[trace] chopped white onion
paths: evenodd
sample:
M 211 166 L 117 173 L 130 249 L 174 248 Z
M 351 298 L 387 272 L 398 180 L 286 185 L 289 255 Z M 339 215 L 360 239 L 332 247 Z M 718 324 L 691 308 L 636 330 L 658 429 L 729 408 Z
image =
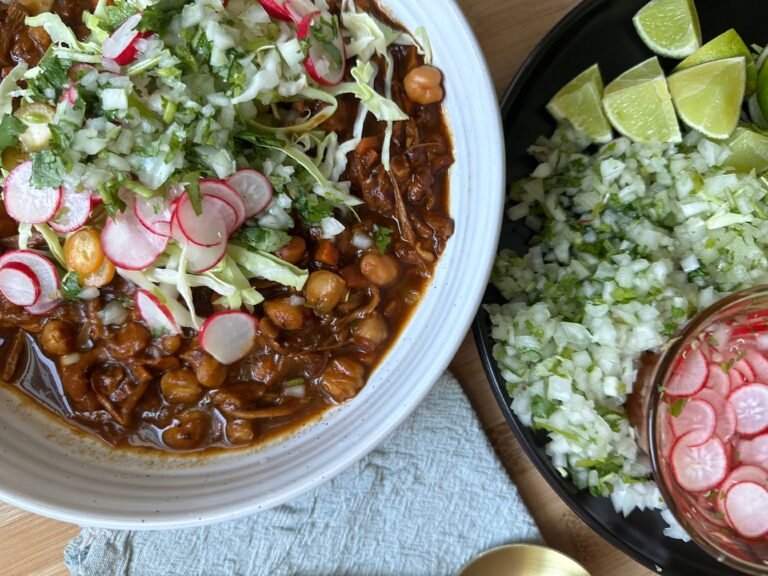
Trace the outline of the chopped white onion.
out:
M 373 244 L 372 238 L 368 235 L 360 231 L 356 231 L 353 235 L 351 241 L 354 247 L 360 250 L 366 250 L 370 248 Z

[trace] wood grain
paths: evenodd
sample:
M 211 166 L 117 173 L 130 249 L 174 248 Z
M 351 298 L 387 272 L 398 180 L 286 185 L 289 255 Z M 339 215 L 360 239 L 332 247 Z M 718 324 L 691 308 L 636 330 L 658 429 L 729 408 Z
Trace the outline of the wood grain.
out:
M 593 576 L 650 576 L 649 572 L 607 544 L 577 518 L 549 487 L 524 454 L 506 425 L 483 372 L 473 340 L 468 336 L 451 367 L 462 382 L 486 429 L 509 473 L 518 486 L 522 497 L 534 515 L 548 543 L 582 562 Z M 526 56 L 538 41 L 566 12 L 577 4 L 577 0 L 458 0 L 478 36 L 492 72 L 497 92 L 502 93 Z M 68 574 L 63 564 L 63 547 L 79 532 L 77 527 L 26 513 L 8 505 L 0 504 L 0 576 L 55 576 Z

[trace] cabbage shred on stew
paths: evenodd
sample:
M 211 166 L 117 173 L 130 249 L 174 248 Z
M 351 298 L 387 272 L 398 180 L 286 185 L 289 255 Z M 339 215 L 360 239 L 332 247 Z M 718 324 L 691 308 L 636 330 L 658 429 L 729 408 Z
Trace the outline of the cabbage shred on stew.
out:
M 250 287 L 264 298 L 259 304 L 241 307 L 259 320 L 252 347 L 244 357 L 226 366 L 202 348 L 198 330 L 185 326 L 177 333 L 164 333 L 149 325 L 136 306 L 137 285 L 119 271 L 110 281 L 93 292 L 58 263 L 64 297 L 59 305 L 44 314 L 33 314 L 0 295 L 0 378 L 69 422 L 115 446 L 140 446 L 172 451 L 188 451 L 250 445 L 291 430 L 321 415 L 326 409 L 355 397 L 398 336 L 424 292 L 455 225 L 448 213 L 448 171 L 453 162 L 451 142 L 441 106 L 442 90 L 438 71 L 424 66 L 424 55 L 415 43 L 392 43 L 388 48 L 392 61 L 391 100 L 408 116 L 389 125 L 368 114 L 359 143 L 346 156 L 346 167 L 337 180 L 350 183 L 349 193 L 363 202 L 349 210 L 334 210 L 331 220 L 317 196 L 298 196 L 288 210 L 293 223 L 276 242 L 268 242 L 247 222 L 229 241 L 245 252 L 253 245 L 306 273 L 306 282 L 299 288 L 259 277 L 249 278 Z M 82 39 L 90 32 L 82 24 L 82 12 L 95 8 L 91 3 L 68 0 L 14 2 L 0 5 L 0 66 L 5 77 L 21 61 L 33 66 L 51 50 L 51 39 L 43 27 L 26 27 L 25 17 L 50 9 Z M 339 94 L 337 111 L 316 128 L 345 142 L 353 138 L 362 100 L 354 94 Z M 272 106 L 276 116 L 299 122 L 320 113 L 327 103 L 295 96 Z M 192 286 L 193 310 L 204 320 L 223 308 L 221 296 L 208 286 Z M 19 225 L 0 204 L 0 253 L 19 249 Z M 24 231 L 26 247 L 46 253 L 50 245 L 37 227 Z M 357 9 L 400 31 L 373 1 L 357 0 Z M 23 146 L 9 146 L 3 152 L 4 170 L 27 159 Z M 95 206 L 89 226 L 102 224 L 113 215 L 103 201 Z M 371 87 L 380 95 L 387 91 L 383 74 L 378 74 Z M 379 54 L 370 60 L 381 71 L 388 65 Z M 343 79 L 349 83 L 354 59 L 349 57 Z M 329 1 L 330 13 L 339 14 L 341 2 Z M 242 152 L 254 145 L 245 139 L 235 143 Z M 343 230 L 328 230 L 328 221 L 341 223 Z M 383 160 L 385 143 L 389 142 L 388 170 Z M 310 145 L 305 153 L 312 158 L 318 151 Z M 427 75 L 407 77 L 416 69 Z M 77 296 L 65 298 L 73 285 Z M 424 97 L 424 90 L 441 90 Z M 64 243 L 70 232 L 59 235 Z

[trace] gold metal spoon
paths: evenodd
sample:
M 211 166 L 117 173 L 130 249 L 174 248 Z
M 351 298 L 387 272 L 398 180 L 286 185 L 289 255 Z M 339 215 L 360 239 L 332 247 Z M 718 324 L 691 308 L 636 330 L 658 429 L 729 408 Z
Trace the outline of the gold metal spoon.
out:
M 590 576 L 585 568 L 569 557 L 553 549 L 542 546 L 526 544 L 513 544 L 494 548 L 483 553 L 476 557 L 460 571 L 459 576 Z

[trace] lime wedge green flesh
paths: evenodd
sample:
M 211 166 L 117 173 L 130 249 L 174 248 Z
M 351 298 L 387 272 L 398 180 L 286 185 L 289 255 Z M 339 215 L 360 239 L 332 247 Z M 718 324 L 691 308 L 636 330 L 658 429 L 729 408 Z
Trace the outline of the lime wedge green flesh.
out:
M 565 85 L 550 101 L 547 105 L 547 109 L 556 120 L 566 119 L 577 129 L 585 133 L 593 142 L 602 143 L 610 141 L 613 136 L 611 127 L 602 108 L 603 81 L 598 66 L 593 65 Z
M 725 161 L 726 165 L 730 166 L 740 172 L 748 173 L 754 170 L 759 174 L 768 170 L 768 135 L 754 129 L 739 125 L 727 143 L 732 152 Z
M 701 44 L 701 33 L 698 18 L 694 4 L 692 0 L 652 0 L 637 12 L 633 19 L 633 23 L 639 35 L 645 43 L 653 52 L 666 57 L 681 58 L 688 56 L 698 49 Z
M 656 58 L 652 58 L 625 72 L 605 88 L 603 103 L 607 116 L 616 130 L 634 141 L 644 143 L 661 143 L 678 142 L 682 139 L 676 115 L 662 70 Z
M 763 64 L 758 74 L 756 96 L 759 108 L 764 118 L 768 118 L 768 59 Z
M 750 95 L 755 92 L 757 84 L 757 70 L 754 57 L 746 44 L 734 29 L 730 29 L 708 42 L 684 60 L 678 64 L 674 71 L 675 72 L 716 60 L 741 56 L 745 57 L 747 66 L 747 79 L 746 94 Z
M 744 56 L 714 61 L 676 72 L 668 78 L 669 90 L 679 117 L 685 124 L 711 138 L 720 139 L 728 138 L 737 127 L 745 94 L 746 76 L 746 65 Z

